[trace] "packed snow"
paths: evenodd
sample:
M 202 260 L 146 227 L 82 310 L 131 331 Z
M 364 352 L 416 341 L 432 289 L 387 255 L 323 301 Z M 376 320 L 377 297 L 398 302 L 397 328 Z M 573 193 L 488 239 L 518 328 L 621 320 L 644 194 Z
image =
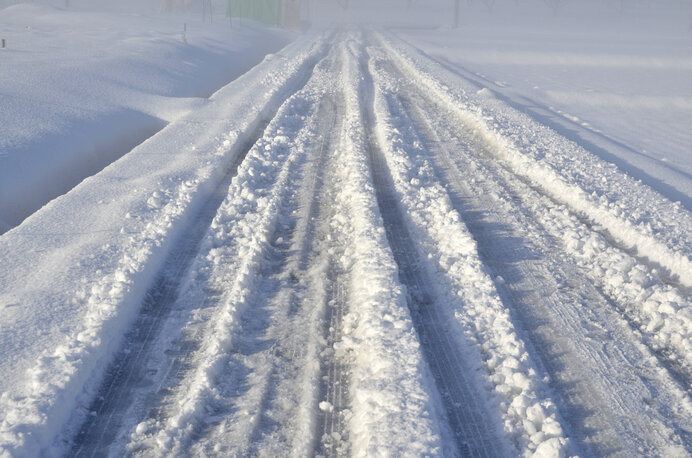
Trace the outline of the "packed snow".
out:
M 491 0 L 460 2 L 456 26 L 453 0 L 301 1 L 301 31 L 225 16 L 226 2 L 0 1 L 0 204 L 0 456 L 540 456 L 690 456 L 692 452 L 692 155 L 692 5 L 680 0 L 645 1 Z

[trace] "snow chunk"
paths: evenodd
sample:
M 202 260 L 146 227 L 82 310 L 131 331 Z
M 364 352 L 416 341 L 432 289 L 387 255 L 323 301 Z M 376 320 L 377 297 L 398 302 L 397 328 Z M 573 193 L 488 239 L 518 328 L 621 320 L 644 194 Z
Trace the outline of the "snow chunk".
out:
M 319 408 L 324 412 L 333 412 L 334 410 L 334 406 L 330 403 L 326 401 L 323 401 L 319 403 Z

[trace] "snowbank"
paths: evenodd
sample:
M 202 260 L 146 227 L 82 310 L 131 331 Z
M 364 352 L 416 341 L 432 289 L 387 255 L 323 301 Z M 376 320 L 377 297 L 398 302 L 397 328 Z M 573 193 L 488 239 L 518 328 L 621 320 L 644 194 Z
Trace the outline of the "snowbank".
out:
M 171 122 L 203 104 L 210 95 L 261 61 L 263 56 L 280 48 L 292 36 L 284 32 L 251 25 L 231 30 L 227 23 L 204 24 L 198 16 L 97 12 L 78 8 L 67 10 L 33 4 L 19 4 L 0 10 L 1 32 L 7 47 L 0 52 L 0 212 L 4 226 L 15 226 L 50 200 L 62 194 L 125 154 Z
M 0 381 L 0 410 L 5 413 L 0 421 L 0 449 L 8 453 L 31 455 L 59 450 L 61 445 L 55 442 L 61 428 L 76 409 L 87 404 L 124 332 L 137 314 L 142 297 L 176 238 L 184 232 L 187 222 L 205 200 L 263 118 L 272 115 L 286 96 L 297 86 L 323 48 L 316 36 L 306 36 L 276 55 L 268 57 L 258 66 L 218 92 L 200 108 L 182 117 L 122 158 L 32 215 L 20 226 L 0 237 L 0 284 L 4 285 L 0 297 L 3 319 L 0 325 L 0 371 L 8 375 Z M 24 336 L 35 336 L 29 342 Z

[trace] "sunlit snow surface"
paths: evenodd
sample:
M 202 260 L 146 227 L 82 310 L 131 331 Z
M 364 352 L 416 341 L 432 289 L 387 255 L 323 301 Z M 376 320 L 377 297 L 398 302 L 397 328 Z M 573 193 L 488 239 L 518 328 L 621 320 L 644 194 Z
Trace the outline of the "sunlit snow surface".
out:
M 692 128 L 692 84 L 689 77 L 692 72 L 692 24 L 685 24 L 685 11 L 680 7 L 682 20 L 674 20 L 675 8 L 665 14 L 656 11 L 658 5 L 642 3 L 621 12 L 603 9 L 604 16 L 593 20 L 573 6 L 554 17 L 545 14 L 529 26 L 520 22 L 525 19 L 518 10 L 516 22 L 511 16 L 493 23 L 488 17 L 480 20 L 466 19 L 460 30 L 427 31 L 401 30 L 400 34 L 415 43 L 443 64 L 486 87 L 494 94 L 607 160 L 615 163 L 633 176 L 652 186 L 673 200 L 679 200 L 692 210 Z M 565 18 L 575 9 L 576 18 L 569 21 Z
M 95 173 L 183 114 L 204 104 L 207 97 L 260 61 L 265 53 L 281 48 L 289 36 L 278 30 L 259 29 L 255 26 L 232 30 L 222 16 L 212 25 L 200 15 L 144 13 L 142 5 L 134 12 L 103 13 L 88 2 L 73 2 L 73 9 L 65 10 L 59 1 L 57 7 L 44 4 L 22 3 L 0 10 L 0 24 L 6 47 L 0 56 L 0 202 L 0 232 L 16 225 L 47 202 L 69 190 L 84 178 Z
M 692 3 L 677 0 L 651 1 L 512 1 L 508 0 L 460 1 L 459 28 L 452 28 L 454 14 L 453 1 L 395 1 L 367 2 L 355 0 L 350 12 L 337 15 L 327 8 L 320 17 L 324 21 L 367 23 L 391 28 L 397 35 L 414 43 L 442 65 L 470 79 L 511 104 L 628 172 L 673 200 L 681 201 L 689 211 L 692 207 L 692 128 L 692 43 Z
M 306 2 L 302 13 L 311 30 L 291 31 L 223 18 L 224 2 L 216 1 L 213 23 L 197 3 L 186 13 L 161 13 L 162 2 L 45 1 L 0 8 L 0 128 L 0 441 L 0 456 L 79 454 L 188 455 L 426 455 L 547 456 L 621 454 L 685 456 L 692 451 L 692 299 L 692 5 L 682 1 L 460 1 L 460 25 L 453 29 L 453 0 L 350 0 L 347 11 L 331 0 Z

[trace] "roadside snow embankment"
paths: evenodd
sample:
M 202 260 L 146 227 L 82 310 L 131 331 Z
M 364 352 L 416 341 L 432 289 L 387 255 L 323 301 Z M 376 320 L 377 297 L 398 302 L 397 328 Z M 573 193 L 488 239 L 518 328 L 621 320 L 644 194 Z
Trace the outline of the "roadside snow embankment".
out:
M 692 288 L 692 261 L 689 254 L 692 250 L 692 216 L 678 204 L 667 200 L 640 182 L 629 177 L 614 166 L 601 160 L 579 146 L 495 99 L 485 97 L 482 91 L 447 71 L 421 56 L 407 45 L 384 36 L 383 43 L 398 58 L 400 63 L 426 87 L 448 104 L 464 122 L 478 130 L 489 144 L 494 146 L 493 152 L 508 163 L 513 172 L 540 187 L 545 192 L 602 228 L 621 245 L 641 258 L 647 259 L 669 273 L 673 280 L 688 288 Z
M 3 320 L 0 324 L 0 371 L 7 376 L 0 381 L 0 450 L 6 454 L 37 455 L 60 450 L 59 433 L 74 411 L 88 403 L 125 330 L 137 315 L 142 297 L 172 246 L 233 161 L 242 151 L 251 135 L 302 82 L 325 48 L 325 40 L 307 35 L 214 94 L 207 105 L 176 121 L 118 161 L 35 213 L 20 226 L 0 237 L 0 284 L 4 285 L 0 298 Z M 24 336 L 36 336 L 34 341 L 26 341 Z
M 21 223 L 25 218 L 55 197 L 63 194 L 87 177 L 96 173 L 163 128 L 168 123 L 203 105 L 214 92 L 259 63 L 266 54 L 277 50 L 287 43 L 291 35 L 285 32 L 250 25 L 230 31 L 227 24 L 200 23 L 200 19 L 176 15 L 91 12 L 74 7 L 69 10 L 23 3 L 0 10 L 0 23 L 7 48 L 0 50 L 0 217 L 0 234 Z M 187 30 L 184 42 L 182 35 L 185 22 Z

